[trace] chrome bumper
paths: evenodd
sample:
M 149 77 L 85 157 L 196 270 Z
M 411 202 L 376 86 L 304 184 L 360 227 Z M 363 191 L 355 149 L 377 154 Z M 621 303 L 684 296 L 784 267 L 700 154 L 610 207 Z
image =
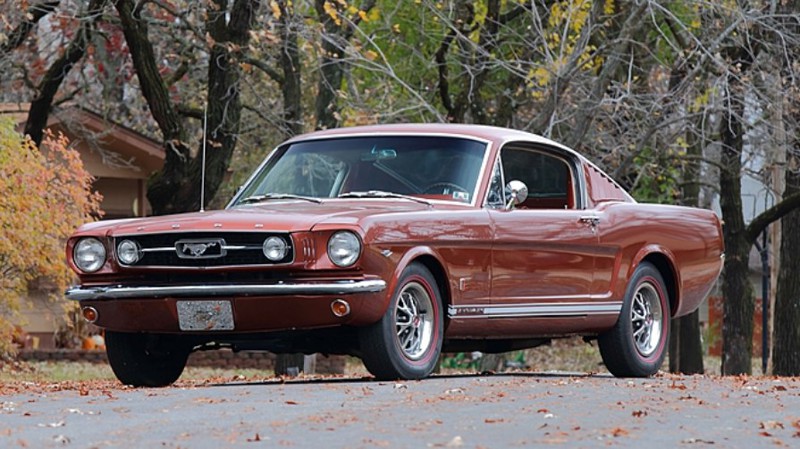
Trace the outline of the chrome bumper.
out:
M 242 296 L 340 295 L 381 292 L 387 287 L 384 280 L 364 280 L 362 281 L 344 281 L 320 283 L 283 283 L 259 285 L 248 284 L 242 285 L 197 285 L 152 287 L 146 286 L 131 287 L 118 285 L 114 286 L 88 287 L 75 286 L 67 290 L 65 294 L 67 299 L 80 301 L 85 300 L 143 298 L 184 297 L 193 297 L 197 298 L 223 296 L 231 297 Z

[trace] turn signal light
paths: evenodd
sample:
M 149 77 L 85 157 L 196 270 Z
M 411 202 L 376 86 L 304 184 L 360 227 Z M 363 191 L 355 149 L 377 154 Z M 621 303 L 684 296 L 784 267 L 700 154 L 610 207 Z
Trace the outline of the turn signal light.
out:
M 90 323 L 95 323 L 98 317 L 98 313 L 97 310 L 93 307 L 89 306 L 82 308 L 82 314 L 85 320 L 89 322 Z
M 336 299 L 338 300 L 333 301 L 331 305 L 331 309 L 333 313 L 336 317 L 342 317 L 347 316 L 350 312 L 350 305 L 345 301 L 341 299 Z

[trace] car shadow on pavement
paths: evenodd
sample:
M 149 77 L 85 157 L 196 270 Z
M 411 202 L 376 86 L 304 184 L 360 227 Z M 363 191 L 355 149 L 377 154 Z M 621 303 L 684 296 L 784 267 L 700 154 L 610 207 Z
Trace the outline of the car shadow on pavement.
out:
M 330 376 L 317 376 L 313 375 L 293 377 L 278 377 L 267 379 L 250 381 L 246 380 L 215 383 L 208 383 L 208 387 L 221 387 L 271 385 L 283 385 L 287 384 L 296 385 L 323 384 L 375 384 L 390 383 L 401 384 L 411 382 L 420 382 L 449 379 L 488 378 L 563 378 L 602 378 L 615 379 L 610 373 L 563 372 L 561 371 L 529 372 L 515 371 L 497 373 L 493 372 L 471 373 L 436 374 L 432 375 L 425 379 L 412 381 L 404 380 L 389 381 L 385 380 L 378 380 L 370 376 L 352 376 L 348 377 Z

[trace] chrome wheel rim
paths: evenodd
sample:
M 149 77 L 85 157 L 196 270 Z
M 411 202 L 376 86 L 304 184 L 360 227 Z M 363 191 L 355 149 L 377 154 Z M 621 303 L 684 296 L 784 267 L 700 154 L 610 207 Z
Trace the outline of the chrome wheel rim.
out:
M 638 352 L 644 357 L 648 357 L 652 355 L 660 345 L 662 337 L 663 313 L 660 297 L 656 288 L 651 282 L 644 282 L 639 287 L 633 297 L 631 308 L 631 320 L 632 324 L 634 341 Z
M 406 357 L 412 360 L 417 360 L 423 357 L 431 345 L 433 337 L 433 306 L 431 296 L 423 285 L 418 282 L 412 281 L 405 285 L 399 295 L 395 313 L 395 318 L 397 342 Z

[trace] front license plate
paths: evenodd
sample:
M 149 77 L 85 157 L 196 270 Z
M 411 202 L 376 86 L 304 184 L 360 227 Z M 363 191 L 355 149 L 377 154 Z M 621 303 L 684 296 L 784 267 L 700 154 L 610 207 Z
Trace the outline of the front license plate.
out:
M 231 302 L 224 300 L 215 300 L 211 301 L 177 301 L 177 309 L 180 329 L 184 331 L 214 331 L 233 330 L 234 326 Z

